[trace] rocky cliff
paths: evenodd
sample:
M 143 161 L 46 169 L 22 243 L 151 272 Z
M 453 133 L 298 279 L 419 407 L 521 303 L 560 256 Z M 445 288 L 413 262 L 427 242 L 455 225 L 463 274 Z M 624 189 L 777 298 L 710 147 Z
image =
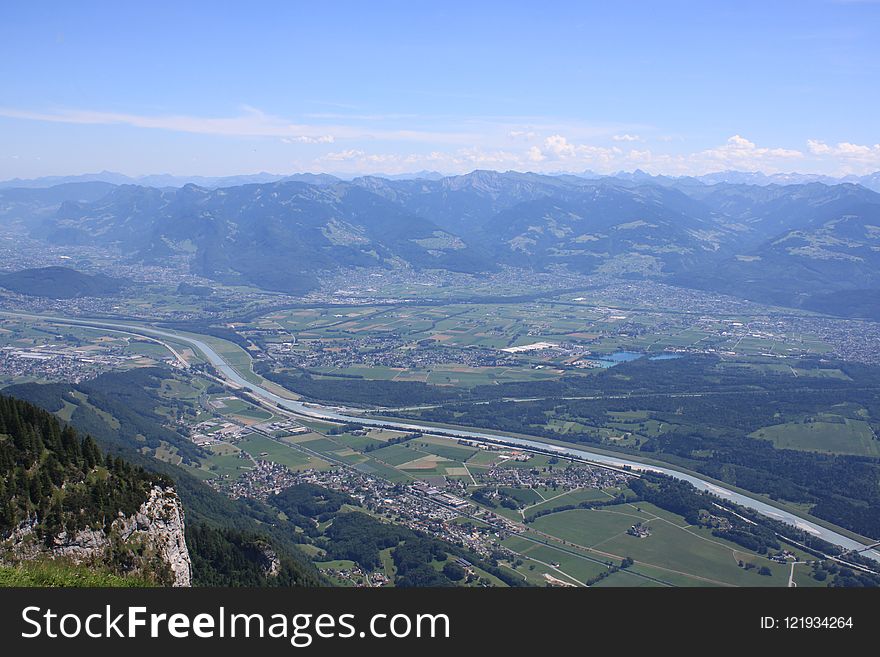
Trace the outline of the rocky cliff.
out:
M 148 497 L 134 514 L 128 517 L 121 514 L 104 529 L 89 528 L 70 533 L 63 531 L 47 539 L 38 539 L 34 531 L 34 523 L 22 522 L 3 543 L 7 555 L 15 559 L 64 558 L 76 563 L 104 563 L 120 570 L 145 574 L 160 583 L 177 587 L 190 586 L 192 581 L 192 567 L 185 539 L 184 509 L 173 488 L 156 485 L 150 489 Z

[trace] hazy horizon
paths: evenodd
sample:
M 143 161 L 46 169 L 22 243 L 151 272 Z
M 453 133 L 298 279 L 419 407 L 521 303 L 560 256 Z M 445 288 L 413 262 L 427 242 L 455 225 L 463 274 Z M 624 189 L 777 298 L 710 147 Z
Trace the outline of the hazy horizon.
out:
M 880 174 L 880 170 L 867 172 L 863 174 L 842 174 L 838 175 L 795 171 L 782 171 L 773 173 L 759 170 L 745 170 L 729 169 L 708 171 L 702 174 L 653 174 L 638 168 L 602 173 L 588 170 L 582 171 L 542 171 L 507 169 L 476 168 L 458 173 L 429 170 L 395 173 L 381 171 L 367 172 L 333 172 L 317 170 L 282 172 L 260 171 L 232 173 L 214 176 L 198 174 L 180 175 L 167 172 L 154 172 L 138 174 L 130 174 L 107 169 L 77 173 L 59 173 L 29 178 L 17 177 L 0 180 L 0 184 L 19 182 L 28 183 L 59 179 L 97 179 L 117 177 L 138 181 L 156 178 L 221 180 L 225 179 L 266 177 L 281 179 L 298 176 L 332 176 L 346 182 L 361 177 L 368 177 L 396 179 L 416 179 L 424 177 L 441 178 L 464 176 L 482 172 L 506 174 L 552 176 L 572 176 L 586 178 L 607 178 L 631 176 L 642 174 L 654 177 L 683 178 L 693 177 L 698 179 L 731 176 L 748 176 L 773 178 L 821 178 L 846 182 L 852 179 L 869 177 Z

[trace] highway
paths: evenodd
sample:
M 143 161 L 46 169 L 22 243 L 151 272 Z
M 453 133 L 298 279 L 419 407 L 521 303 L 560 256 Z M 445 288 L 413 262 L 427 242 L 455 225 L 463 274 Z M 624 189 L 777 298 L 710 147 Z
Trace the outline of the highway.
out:
M 363 425 L 432 433 L 490 443 L 525 447 L 549 451 L 604 465 L 641 472 L 655 472 L 689 482 L 700 490 L 707 491 L 723 499 L 751 509 L 770 518 L 790 524 L 848 550 L 857 550 L 864 556 L 880 562 L 880 552 L 847 536 L 742 493 L 730 490 L 669 466 L 656 466 L 625 458 L 593 451 L 588 447 L 565 447 L 534 440 L 498 435 L 465 429 L 421 425 L 417 423 L 368 418 L 357 415 L 345 408 L 312 404 L 285 398 L 245 378 L 204 341 L 157 328 L 99 320 L 84 320 L 4 312 L 0 314 L 30 317 L 53 323 L 119 330 L 149 337 L 162 337 L 194 346 L 225 379 L 261 398 L 297 414 L 315 419 L 355 423 Z

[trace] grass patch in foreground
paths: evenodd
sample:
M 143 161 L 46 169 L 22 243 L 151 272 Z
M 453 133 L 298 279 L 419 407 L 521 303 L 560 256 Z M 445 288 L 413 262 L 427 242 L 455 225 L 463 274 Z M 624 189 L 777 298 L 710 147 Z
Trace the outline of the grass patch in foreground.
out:
M 41 561 L 39 562 L 26 562 L 9 566 L 0 566 L 0 587 L 148 587 L 156 585 L 144 579 L 132 576 L 122 576 L 81 565 L 74 565 L 61 562 Z

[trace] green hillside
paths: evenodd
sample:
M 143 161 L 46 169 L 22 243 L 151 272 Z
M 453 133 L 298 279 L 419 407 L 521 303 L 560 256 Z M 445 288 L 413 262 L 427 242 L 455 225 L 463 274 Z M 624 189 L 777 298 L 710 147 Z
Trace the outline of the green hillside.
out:
M 25 269 L 8 273 L 0 273 L 0 287 L 25 295 L 61 299 L 67 299 L 88 296 L 110 296 L 120 292 L 125 282 L 102 274 L 91 275 L 64 267 L 54 266 L 41 268 Z

